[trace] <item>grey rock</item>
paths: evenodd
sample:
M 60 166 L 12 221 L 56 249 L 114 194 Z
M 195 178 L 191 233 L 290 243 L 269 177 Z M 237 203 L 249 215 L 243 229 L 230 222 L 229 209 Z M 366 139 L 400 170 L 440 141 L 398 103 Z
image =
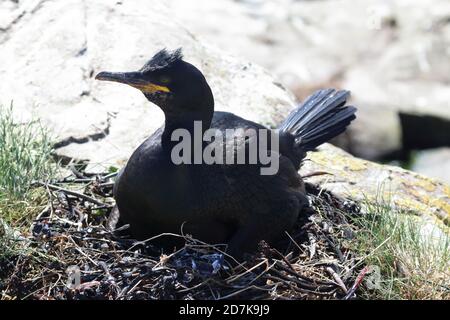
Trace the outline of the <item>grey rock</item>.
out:
M 438 149 L 426 150 L 418 152 L 415 158 L 412 166 L 412 170 L 430 177 L 432 177 L 445 182 L 450 185 L 450 148 L 440 148 Z
M 318 152 L 310 152 L 301 171 L 302 175 L 309 176 L 306 181 L 318 184 L 323 188 L 331 191 L 338 195 L 351 198 L 363 205 L 369 203 L 380 203 L 419 215 L 424 219 L 424 228 L 437 225 L 449 235 L 450 229 L 450 184 L 431 178 L 394 166 L 382 165 L 369 161 L 356 158 L 344 151 L 329 144 L 325 144 L 320 147 Z M 312 175 L 319 172 L 325 174 Z
M 100 171 L 109 166 L 123 164 L 135 148 L 149 135 L 163 123 L 163 114 L 157 107 L 148 102 L 142 94 L 134 89 L 115 84 L 96 82 L 93 77 L 98 71 L 129 71 L 138 69 L 157 51 L 165 47 L 170 48 L 183 47 L 186 59 L 201 69 L 210 83 L 215 96 L 217 110 L 230 111 L 252 120 L 268 125 L 277 124 L 294 106 L 294 98 L 276 83 L 270 75 L 259 66 L 234 58 L 200 40 L 175 19 L 165 5 L 157 1 L 82 1 L 78 0 L 58 1 L 45 0 L 41 1 L 24 0 L 14 9 L 10 10 L 12 15 L 17 13 L 21 18 L 0 31 L 1 46 L 0 55 L 0 78 L 9 80 L 0 82 L 0 103 L 7 104 L 14 100 L 14 113 L 24 121 L 34 115 L 39 117 L 54 131 L 58 144 L 57 153 L 62 157 L 73 159 L 86 159 Z

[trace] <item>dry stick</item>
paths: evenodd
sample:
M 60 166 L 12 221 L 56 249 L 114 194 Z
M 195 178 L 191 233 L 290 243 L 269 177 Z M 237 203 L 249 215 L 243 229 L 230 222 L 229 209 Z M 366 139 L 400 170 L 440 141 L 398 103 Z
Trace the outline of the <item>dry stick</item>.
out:
M 53 284 L 54 285 L 49 285 L 49 290 L 48 288 L 47 296 L 50 297 L 51 290 L 57 286 L 59 281 L 60 281 L 62 277 L 61 274 L 57 274 L 58 278 Z
M 265 259 L 250 269 L 245 271 L 245 272 L 234 277 L 232 276 L 225 281 L 228 283 L 230 283 L 236 280 L 246 274 L 250 272 L 261 265 L 268 262 L 267 259 Z M 178 291 L 180 293 L 190 291 L 197 288 L 207 284 L 212 280 L 214 281 L 214 279 L 207 279 L 202 282 L 198 284 L 193 287 L 182 289 Z M 248 284 L 249 285 L 258 279 L 274 266 L 274 262 L 272 265 L 267 268 L 260 274 L 250 281 Z M 247 289 L 248 287 L 249 286 L 242 288 L 238 287 L 238 291 L 228 295 L 227 297 L 230 297 L 239 293 Z M 219 284 L 223 284 L 222 283 L 215 281 Z M 224 299 L 222 298 L 215 298 L 218 299 Z M 233 286 L 233 288 L 237 288 L 235 287 Z M 257 288 L 259 287 L 254 287 Z
M 264 275 L 274 267 L 277 262 L 276 261 L 273 263 L 262 272 L 248 283 L 249 284 L 251 284 L 257 280 Z
M 142 282 L 143 278 L 142 276 L 140 280 L 139 278 L 139 282 L 138 280 L 137 283 L 127 292 L 125 293 L 127 294 L 131 294 L 137 287 L 141 282 Z
M 326 267 L 326 271 L 332 275 L 336 282 L 346 295 L 348 292 L 348 290 L 342 280 L 340 276 L 330 267 Z
M 84 179 L 87 177 L 85 176 L 72 165 L 70 165 L 69 168 L 73 175 L 79 179 Z
M 275 282 L 275 281 L 282 285 L 287 285 L 294 290 L 300 292 L 304 294 L 311 294 L 325 296 L 329 296 L 331 291 L 332 293 L 333 291 L 334 290 L 328 291 L 318 291 L 319 287 L 317 288 L 310 288 L 310 289 L 302 287 L 296 286 L 291 286 L 289 282 L 282 278 L 276 276 L 270 275 L 269 274 L 268 279 L 269 279 Z
M 318 199 L 320 197 L 322 193 L 325 188 L 326 183 L 327 184 L 331 177 L 327 177 L 325 181 L 321 187 L 317 195 Z
M 65 178 L 61 180 L 59 180 L 53 183 L 60 184 L 77 183 L 88 183 L 92 182 L 92 178 L 75 179 L 71 179 Z
M 45 184 L 45 188 L 47 193 L 50 200 L 50 214 L 49 219 L 52 219 L 55 210 L 54 209 L 54 204 L 53 197 L 52 193 L 51 193 L 49 188 L 48 185 Z
M 164 260 L 161 260 L 152 267 L 153 270 L 157 268 L 168 260 L 175 255 L 179 253 L 184 250 L 184 247 L 180 249 L 165 257 Z
M 47 285 L 43 285 L 45 286 L 38 288 L 34 291 L 21 298 L 22 300 L 26 300 L 27 299 L 35 294 L 40 291 L 46 290 L 48 286 Z
M 245 291 L 250 289 L 254 289 L 264 291 L 268 291 L 271 289 L 266 289 L 252 285 L 253 286 L 246 287 L 244 288 L 227 295 L 222 297 L 218 298 L 218 300 L 223 300 L 228 299 L 241 293 Z
M 92 259 L 85 253 L 81 249 L 79 245 L 71 238 L 73 237 L 66 237 L 75 245 L 75 249 L 90 261 L 96 266 L 98 266 L 98 263 L 96 262 Z
M 172 233 L 163 233 L 159 234 L 150 238 L 140 241 L 138 241 L 125 251 L 130 251 L 137 246 L 146 244 L 146 243 L 154 240 L 164 236 L 172 236 L 185 239 L 187 238 L 183 236 L 178 234 Z
M 364 267 L 360 272 L 355 280 L 355 281 L 353 285 L 344 298 L 344 300 L 347 300 L 351 298 L 356 291 L 359 286 L 364 278 L 368 270 L 368 267 Z
M 210 292 L 213 297 L 214 300 L 217 300 L 217 298 L 212 289 L 210 285 L 208 285 L 208 288 Z
M 114 278 L 111 274 L 106 263 L 107 262 L 101 261 L 98 263 L 103 270 L 107 277 L 110 278 Z
M 345 259 L 342 252 L 332 241 L 329 237 L 328 237 L 322 232 L 321 232 L 326 241 L 327 241 L 332 248 L 334 252 L 338 255 L 339 260 L 341 263 L 345 261 Z
M 291 274 L 292 275 L 300 278 L 306 281 L 309 281 L 317 284 L 326 285 L 330 286 L 335 284 L 329 281 L 325 281 L 317 279 L 312 279 L 307 277 L 300 274 L 296 271 L 292 271 L 291 269 L 284 266 L 280 264 L 279 267 L 284 271 Z
M 48 218 L 42 218 L 42 216 L 50 210 L 51 206 L 49 205 L 47 205 L 36 217 L 31 224 L 29 230 L 31 235 L 32 234 L 33 236 L 33 232 L 35 225 L 35 223 L 41 220 L 48 219 L 50 218 L 46 217 Z
M 267 265 L 268 260 L 266 257 L 264 260 L 242 273 L 234 276 L 230 276 L 229 278 L 225 280 L 227 284 L 231 283 L 240 278 L 246 274 L 249 273 L 260 266 L 266 263 Z
M 121 298 L 127 294 L 128 294 L 138 285 L 139 285 L 143 278 L 145 278 L 145 275 L 140 274 L 139 276 L 132 280 L 132 281 L 129 285 L 122 289 L 122 290 L 116 298 L 116 299 L 120 299 Z
M 280 278 L 276 276 L 270 275 L 269 274 L 268 279 L 275 283 L 275 289 L 278 289 L 279 286 L 284 287 L 282 286 L 288 287 L 292 290 L 299 292 L 303 294 L 306 294 L 314 291 L 309 291 L 309 290 L 298 286 L 293 284 L 293 283 Z M 278 299 L 281 297 L 278 294 L 276 298 Z
M 295 282 L 296 284 L 302 288 L 310 290 L 317 290 L 323 292 L 323 291 L 327 292 L 335 286 L 328 285 L 324 285 L 320 286 L 321 285 L 314 286 L 308 283 L 296 278 L 290 278 L 282 273 L 275 269 L 271 271 L 276 274 L 279 278 L 283 279 L 289 282 Z
M 101 183 L 97 186 L 102 187 L 109 187 L 114 186 L 115 182 L 104 182 L 106 183 Z
M 13 273 L 11 274 L 9 278 L 11 279 L 12 278 L 17 277 L 18 267 L 19 269 L 19 263 L 21 262 L 22 258 L 23 257 L 19 256 L 15 264 Z M 10 289 L 10 285 L 12 284 L 11 280 L 7 285 L 4 291 L 5 293 L 9 291 Z
M 129 251 L 133 249 L 133 248 L 139 245 L 142 245 L 153 240 L 154 240 L 163 236 L 173 236 L 189 240 L 190 239 L 185 236 L 173 233 L 162 233 L 160 234 L 152 237 L 142 241 L 140 241 L 133 245 L 128 249 L 126 250 Z M 212 248 L 222 254 L 230 258 L 238 264 L 240 264 L 234 257 L 217 248 L 217 246 L 211 245 L 197 239 L 190 238 L 193 240 L 201 244 L 210 248 Z
M 192 287 L 187 287 L 184 289 L 178 290 L 179 293 L 186 292 L 190 291 L 199 287 L 200 287 L 210 281 L 211 279 L 208 278 L 206 279 L 200 283 Z
M 79 231 L 79 229 L 82 225 L 82 223 L 80 222 L 75 222 L 68 220 L 64 218 L 56 217 L 53 218 L 53 219 L 61 222 L 67 224 L 77 227 L 77 231 Z
M 109 174 L 108 174 L 102 177 L 103 180 L 106 180 L 110 178 L 114 177 L 118 175 L 118 172 L 114 172 Z
M 302 248 L 300 246 L 291 236 L 286 230 L 285 232 L 286 234 L 289 238 L 300 251 L 301 252 L 302 252 Z
M 78 209 L 74 207 L 73 208 L 73 212 L 77 214 L 78 216 L 78 221 L 82 226 L 83 220 L 86 220 L 86 223 L 88 223 L 87 219 L 87 215 L 86 217 L 83 212 L 82 212 Z
M 285 256 L 280 253 L 276 248 L 272 248 L 271 251 L 276 253 L 288 266 L 291 270 L 295 271 L 295 270 L 291 264 L 285 257 Z
M 82 193 L 81 193 L 63 188 L 54 185 L 42 183 L 43 182 L 38 182 L 39 185 L 44 186 L 52 190 L 57 191 L 61 191 L 84 200 L 95 204 L 99 206 L 104 206 L 111 207 L 111 205 L 108 205 L 101 202 L 93 198 Z
M 322 171 L 315 171 L 317 172 L 312 172 L 308 174 L 302 175 L 302 179 L 306 179 L 311 177 L 323 175 L 334 175 L 333 173 Z
M 225 282 L 230 283 L 234 281 L 238 278 L 240 278 L 254 269 L 258 267 L 263 263 L 267 263 L 268 262 L 267 258 L 260 263 L 259 263 L 250 269 L 241 274 L 235 275 L 236 276 L 231 276 L 227 279 L 225 279 Z M 248 282 L 246 285 L 249 286 L 263 276 L 267 274 L 267 272 L 271 270 L 277 262 L 278 261 L 275 261 L 258 275 Z M 232 288 L 239 289 L 243 288 L 242 287 L 242 286 L 232 286 Z M 223 283 L 218 283 L 221 284 Z

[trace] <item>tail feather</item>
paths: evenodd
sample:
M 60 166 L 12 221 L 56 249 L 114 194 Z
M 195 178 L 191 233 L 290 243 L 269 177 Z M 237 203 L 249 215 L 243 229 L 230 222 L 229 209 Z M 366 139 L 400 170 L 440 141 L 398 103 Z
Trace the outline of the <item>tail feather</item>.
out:
M 286 126 L 286 130 L 295 135 L 300 135 L 316 125 L 318 121 L 323 121 L 323 116 L 329 115 L 334 110 L 344 105 L 349 94 L 348 91 L 336 91 L 333 89 L 323 89 L 315 92 L 312 96 L 308 97 L 302 105 L 296 109 L 292 111 L 280 129 L 284 130 L 284 125 Z
M 305 100 L 297 109 L 293 110 L 279 128 L 281 132 L 288 133 L 294 136 L 294 148 L 299 149 L 304 152 L 313 150 L 321 144 L 333 138 L 343 132 L 353 119 L 354 121 L 355 117 L 356 108 L 352 106 L 345 106 L 346 102 L 350 95 L 350 91 L 341 90 L 337 91 L 333 89 L 324 89 L 317 91 Z
M 348 106 L 347 108 L 341 109 L 337 112 L 331 114 L 323 119 L 321 126 L 319 122 L 316 126 L 311 126 L 311 130 L 304 133 L 301 137 L 304 142 L 311 138 L 313 138 L 330 129 L 337 128 L 341 128 L 344 130 L 353 118 L 354 114 L 357 109 L 352 106 Z

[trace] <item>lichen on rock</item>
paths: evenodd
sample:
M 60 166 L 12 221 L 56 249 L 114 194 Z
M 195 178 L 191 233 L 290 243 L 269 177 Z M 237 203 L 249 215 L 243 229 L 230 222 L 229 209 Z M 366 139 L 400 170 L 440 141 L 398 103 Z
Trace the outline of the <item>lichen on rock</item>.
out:
M 416 212 L 434 220 L 448 231 L 450 223 L 450 187 L 444 183 L 398 167 L 383 165 L 356 158 L 338 148 L 325 144 L 319 148 L 319 152 L 311 152 L 301 171 L 302 175 L 317 171 L 323 171 L 330 174 L 314 176 L 307 180 L 319 184 L 323 187 L 343 196 L 347 196 L 360 201 L 370 200 L 375 201 L 387 201 L 395 207 Z

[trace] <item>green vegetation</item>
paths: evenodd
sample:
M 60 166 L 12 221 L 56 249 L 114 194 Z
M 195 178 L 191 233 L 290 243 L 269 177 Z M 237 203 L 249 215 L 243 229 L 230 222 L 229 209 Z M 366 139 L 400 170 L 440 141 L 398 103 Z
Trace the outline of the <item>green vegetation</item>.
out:
M 391 206 L 382 201 L 377 203 L 365 203 L 365 214 L 354 221 L 360 231 L 356 233 L 355 250 L 362 255 L 364 254 L 364 264 L 378 267 L 380 271 L 380 282 L 378 288 L 365 289 L 365 297 L 372 299 L 450 299 L 450 237 L 436 226 L 426 225 L 422 217 L 407 211 L 393 209 Z
M 48 178 L 54 174 L 55 170 L 54 163 L 51 159 L 52 144 L 49 134 L 37 120 L 24 124 L 19 124 L 13 121 L 13 111 L 12 106 L 7 108 L 0 106 L 0 288 L 2 284 L 2 278 L 7 276 L 18 256 L 33 256 L 31 249 L 26 247 L 18 238 L 20 231 L 25 230 L 29 227 L 29 221 L 41 211 L 46 204 L 46 194 L 44 188 L 32 188 L 32 182 Z
M 43 190 L 35 189 L 31 189 L 32 182 L 49 178 L 54 174 L 55 170 L 54 162 L 51 160 L 52 142 L 48 131 L 43 127 L 39 121 L 33 121 L 23 124 L 16 123 L 13 119 L 13 110 L 12 105 L 9 107 L 0 107 L 0 216 L 5 222 L 15 224 L 22 221 L 41 206 L 44 200 Z

